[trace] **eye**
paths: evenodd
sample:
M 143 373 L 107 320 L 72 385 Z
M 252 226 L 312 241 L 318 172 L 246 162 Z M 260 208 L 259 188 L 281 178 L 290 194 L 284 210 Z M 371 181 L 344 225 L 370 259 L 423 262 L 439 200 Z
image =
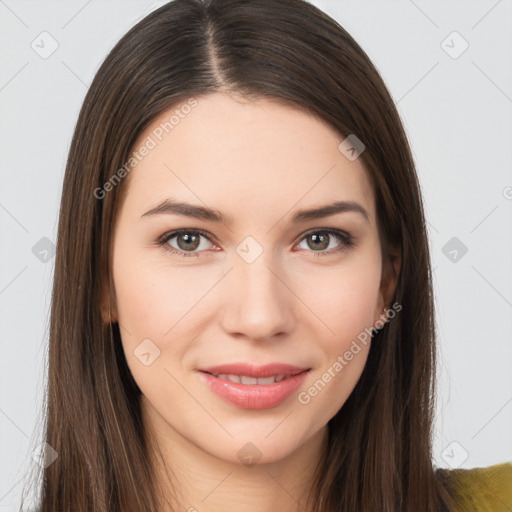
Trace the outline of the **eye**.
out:
M 198 249 L 204 250 L 208 248 L 203 245 L 200 238 L 205 238 L 211 243 L 209 234 L 204 231 L 195 229 L 180 229 L 164 234 L 158 241 L 158 245 L 162 246 L 164 249 L 184 257 L 199 256 L 199 252 L 194 252 Z M 172 245 L 170 242 L 175 239 L 176 246 Z
M 314 256 L 320 256 L 329 255 L 347 250 L 355 244 L 352 236 L 342 231 L 330 229 L 319 230 L 311 231 L 305 235 L 301 240 L 306 242 L 307 247 L 312 248 Z M 334 237 L 342 242 L 337 245 L 332 246 L 331 242 Z
M 200 252 L 209 248 L 207 243 L 212 244 L 210 239 L 211 235 L 203 230 L 182 228 L 165 234 L 157 241 L 158 245 L 163 247 L 166 250 L 183 257 L 198 257 Z M 309 232 L 302 236 L 301 243 L 306 240 L 306 245 L 314 250 L 307 252 L 311 252 L 316 256 L 328 255 L 345 251 L 356 244 L 355 243 L 352 236 L 342 231 L 330 229 L 319 229 Z M 332 239 L 337 239 L 342 242 L 333 247 L 331 243 Z M 207 239 L 206 247 L 202 242 L 202 238 Z M 304 247 L 298 247 L 304 250 Z

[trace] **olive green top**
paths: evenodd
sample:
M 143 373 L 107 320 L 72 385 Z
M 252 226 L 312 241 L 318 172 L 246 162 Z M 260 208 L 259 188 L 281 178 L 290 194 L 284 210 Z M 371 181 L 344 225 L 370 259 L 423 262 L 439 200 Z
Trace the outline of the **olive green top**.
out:
M 456 512 L 512 512 L 512 462 L 506 462 L 486 467 L 467 469 L 452 469 L 438 468 L 435 473 L 440 476 L 456 504 Z

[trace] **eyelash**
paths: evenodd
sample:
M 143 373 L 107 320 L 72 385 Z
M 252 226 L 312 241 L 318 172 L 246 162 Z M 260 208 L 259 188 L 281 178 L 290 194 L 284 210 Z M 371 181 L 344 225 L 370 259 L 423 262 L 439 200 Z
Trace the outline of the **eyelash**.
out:
M 336 248 L 325 251 L 306 251 L 313 253 L 315 257 L 330 255 L 346 251 L 355 245 L 353 237 L 347 233 L 339 230 L 326 228 L 309 231 L 303 235 L 299 242 L 300 243 L 308 236 L 315 234 L 326 234 L 334 236 L 341 240 L 341 244 Z M 201 235 L 207 239 L 210 243 L 214 243 L 210 239 L 210 234 L 205 231 L 198 229 L 190 229 L 184 228 L 166 233 L 157 240 L 157 244 L 165 250 L 177 255 L 184 257 L 198 257 L 200 252 L 187 252 L 175 249 L 166 242 L 184 233 L 188 234 Z

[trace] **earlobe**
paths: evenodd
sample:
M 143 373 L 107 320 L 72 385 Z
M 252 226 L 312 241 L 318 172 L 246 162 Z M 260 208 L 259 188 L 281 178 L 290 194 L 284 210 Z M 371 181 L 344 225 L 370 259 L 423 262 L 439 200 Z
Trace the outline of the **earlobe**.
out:
M 101 308 L 101 313 L 102 319 L 105 324 L 112 324 L 117 322 L 116 317 L 113 313 L 113 312 L 108 310 L 108 307 L 107 309 Z
M 379 298 L 379 309 L 381 312 L 391 307 L 391 303 L 395 294 L 401 266 L 401 256 L 400 251 L 396 250 L 389 253 L 384 265 L 382 274 Z
M 111 324 L 117 322 L 117 311 L 115 305 L 115 299 L 108 300 L 109 293 L 107 293 L 102 295 L 100 307 L 102 319 L 105 324 Z

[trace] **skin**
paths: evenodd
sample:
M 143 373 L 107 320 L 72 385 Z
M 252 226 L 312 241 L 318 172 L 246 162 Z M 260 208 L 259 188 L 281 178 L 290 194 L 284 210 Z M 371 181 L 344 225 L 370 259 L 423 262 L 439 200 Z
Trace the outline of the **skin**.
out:
M 299 392 L 311 387 L 364 330 L 380 319 L 394 292 L 395 282 L 383 272 L 373 190 L 360 157 L 350 162 L 337 148 L 344 137 L 319 118 L 269 99 L 253 101 L 217 93 L 197 98 L 198 104 L 128 175 L 116 219 L 111 262 L 116 304 L 110 315 L 120 323 L 124 353 L 133 376 L 141 390 L 144 421 L 161 453 L 178 493 L 174 503 L 181 510 L 222 511 L 303 510 L 316 464 L 326 451 L 327 423 L 345 403 L 364 369 L 370 345 L 361 345 L 362 349 L 307 405 L 299 403 L 296 393 L 275 408 L 259 410 L 240 409 L 217 396 L 199 378 L 198 367 L 245 361 L 260 364 L 282 362 L 312 368 Z M 171 214 L 141 216 L 165 199 L 169 198 L 215 209 L 232 218 L 232 225 Z M 202 229 L 211 234 L 210 239 L 201 236 L 196 256 L 182 257 L 166 250 L 156 242 L 165 233 L 181 228 Z M 358 202 L 368 213 L 368 221 L 358 212 L 346 212 L 293 225 L 289 222 L 295 212 L 341 200 Z M 352 235 L 356 245 L 335 253 L 335 248 L 344 246 L 343 240 L 331 235 L 319 249 L 307 234 L 317 234 L 323 228 L 337 229 Z M 133 353 L 144 339 L 151 339 L 161 354 L 147 367 Z M 264 252 L 249 264 L 236 251 L 247 236 L 253 237 Z M 249 441 L 262 453 L 257 464 L 249 467 L 236 454 Z M 153 121 L 133 147 L 138 148 L 161 122 L 168 120 L 175 107 Z M 166 472 L 153 451 L 156 473 L 169 489 Z M 166 244 L 186 253 L 187 244 L 176 236 Z

